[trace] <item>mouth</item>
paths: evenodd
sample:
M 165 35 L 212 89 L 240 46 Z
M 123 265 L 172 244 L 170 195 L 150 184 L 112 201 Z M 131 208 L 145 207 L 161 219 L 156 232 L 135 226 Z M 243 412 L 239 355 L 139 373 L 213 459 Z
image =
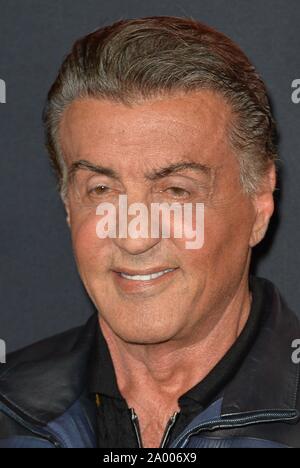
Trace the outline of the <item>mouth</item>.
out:
M 120 288 L 127 292 L 133 292 L 150 288 L 157 286 L 161 284 L 168 284 L 168 280 L 171 280 L 176 273 L 179 268 L 166 268 L 163 267 L 159 268 L 153 268 L 146 271 L 129 271 L 124 269 L 117 271 L 113 271 L 117 283 Z
M 175 268 L 169 268 L 171 269 L 166 269 L 148 274 L 131 274 L 123 272 L 119 272 L 119 275 L 123 278 L 132 281 L 147 281 L 154 280 L 163 276 L 171 272 L 175 271 Z

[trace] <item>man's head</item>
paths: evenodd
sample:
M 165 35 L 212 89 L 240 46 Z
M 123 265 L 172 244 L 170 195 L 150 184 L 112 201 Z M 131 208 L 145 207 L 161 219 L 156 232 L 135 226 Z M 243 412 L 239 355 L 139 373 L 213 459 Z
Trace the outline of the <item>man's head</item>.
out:
M 97 31 L 75 43 L 73 50 L 66 58 L 56 81 L 50 90 L 44 116 L 47 133 L 47 145 L 58 175 L 62 196 L 66 206 L 78 268 L 86 288 L 102 317 L 117 335 L 128 342 L 155 343 L 186 337 L 210 322 L 212 327 L 236 295 L 242 281 L 247 280 L 251 248 L 263 238 L 273 211 L 273 192 L 275 185 L 275 159 L 274 126 L 264 85 L 244 54 L 225 36 L 192 20 L 163 17 L 120 22 Z M 120 194 L 127 194 L 128 203 L 139 202 L 148 206 L 153 202 L 205 203 L 204 246 L 198 250 L 186 250 L 184 239 L 169 238 L 126 239 L 99 239 L 96 235 L 97 205 L 102 202 L 115 203 Z M 126 278 L 119 273 L 139 275 L 171 269 L 159 278 L 146 281 Z

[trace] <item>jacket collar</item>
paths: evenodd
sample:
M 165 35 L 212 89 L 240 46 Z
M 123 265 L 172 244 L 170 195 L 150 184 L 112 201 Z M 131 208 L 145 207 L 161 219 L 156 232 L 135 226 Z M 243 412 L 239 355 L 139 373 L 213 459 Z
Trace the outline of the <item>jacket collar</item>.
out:
M 292 343 L 300 334 L 300 323 L 298 318 L 290 311 L 281 298 L 278 290 L 270 281 L 257 277 L 253 283 L 253 300 L 260 301 L 259 307 L 265 310 L 265 318 L 252 348 L 244 360 L 234 377 L 225 389 L 222 410 L 222 417 L 231 414 L 250 413 L 259 411 L 278 410 L 296 410 L 299 387 L 299 365 L 294 364 L 292 360 Z M 262 294 L 256 294 L 257 288 L 262 288 Z

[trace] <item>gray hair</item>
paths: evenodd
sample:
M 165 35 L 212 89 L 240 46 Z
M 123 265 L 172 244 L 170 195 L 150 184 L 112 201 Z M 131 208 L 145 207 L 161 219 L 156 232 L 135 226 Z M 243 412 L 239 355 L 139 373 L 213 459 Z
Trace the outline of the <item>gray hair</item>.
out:
M 58 176 L 59 188 L 64 200 L 67 193 L 68 175 L 59 140 L 59 125 L 65 109 L 76 99 L 91 97 L 109 100 L 127 105 L 131 105 L 141 101 L 182 91 L 186 92 L 207 89 L 218 91 L 231 106 L 233 118 L 230 127 L 229 140 L 240 162 L 240 179 L 244 192 L 250 194 L 255 193 L 271 162 L 277 160 L 276 127 L 272 115 L 265 85 L 248 58 L 235 43 L 221 33 L 190 18 L 164 17 L 149 17 L 139 19 L 123 20 L 99 29 L 76 41 L 71 51 L 66 57 L 49 92 L 43 115 L 45 127 L 46 145 L 54 168 Z

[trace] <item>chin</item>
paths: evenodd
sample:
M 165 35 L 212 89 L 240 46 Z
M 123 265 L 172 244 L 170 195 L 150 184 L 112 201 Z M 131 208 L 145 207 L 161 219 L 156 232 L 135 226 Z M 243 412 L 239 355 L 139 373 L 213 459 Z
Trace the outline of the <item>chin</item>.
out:
M 166 342 L 172 339 L 176 335 L 176 331 L 173 326 L 171 330 L 169 325 L 156 323 L 152 320 L 150 324 L 145 321 L 141 326 L 141 323 L 134 323 L 134 319 L 125 323 L 118 321 L 114 323 L 113 322 L 109 322 L 111 330 L 121 339 L 125 342 L 133 344 L 144 344 L 142 345 L 151 344 L 158 344 Z
M 137 336 L 127 333 L 123 333 L 121 336 L 119 333 L 119 337 L 125 342 L 130 344 L 143 345 L 156 345 L 165 343 L 169 341 L 172 337 L 166 335 L 160 334 L 162 335 L 158 334 L 155 336 L 143 335 Z

